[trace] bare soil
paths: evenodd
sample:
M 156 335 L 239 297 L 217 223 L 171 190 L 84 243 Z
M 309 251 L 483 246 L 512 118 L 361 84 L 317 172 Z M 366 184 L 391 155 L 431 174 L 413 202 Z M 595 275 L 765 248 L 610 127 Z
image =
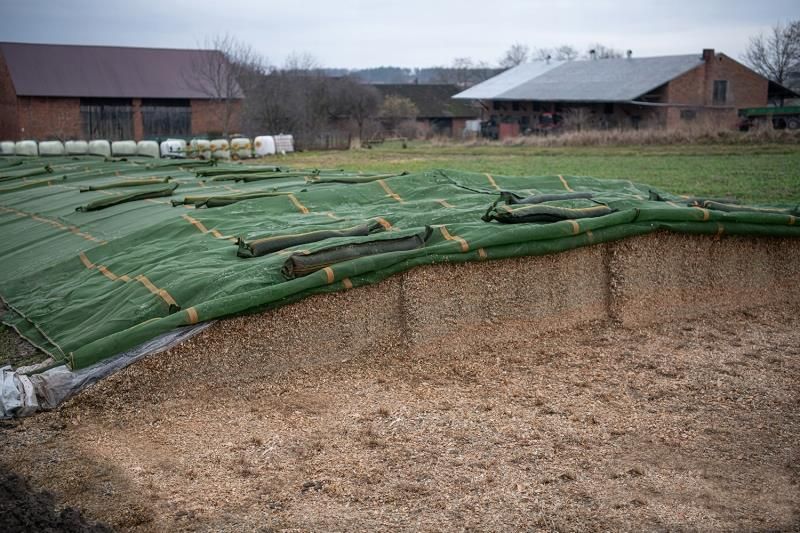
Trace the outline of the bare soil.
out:
M 140 362 L 84 392 L 56 411 L 0 425 L 0 463 L 89 517 L 121 530 L 147 531 L 390 530 L 638 530 L 799 530 L 800 522 L 800 304 L 725 312 L 709 318 L 676 321 L 643 328 L 627 328 L 605 321 L 558 332 L 537 333 L 500 321 L 406 350 L 390 347 L 356 358 L 344 353 L 333 363 L 306 365 L 265 354 L 261 374 L 251 371 L 259 354 L 225 349 L 224 329 Z M 176 380 L 169 372 L 188 358 L 197 365 L 192 380 Z

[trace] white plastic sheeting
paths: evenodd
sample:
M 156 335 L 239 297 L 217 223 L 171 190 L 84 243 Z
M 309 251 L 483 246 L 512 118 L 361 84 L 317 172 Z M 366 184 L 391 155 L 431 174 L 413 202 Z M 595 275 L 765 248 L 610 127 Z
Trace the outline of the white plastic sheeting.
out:
M 82 140 L 69 140 L 71 141 L 66 141 L 65 146 L 66 153 L 70 155 L 84 155 L 89 153 L 89 142 Z
M 40 373 L 24 374 L 35 370 L 35 367 L 18 368 L 15 372 L 10 366 L 0 367 L 0 418 L 28 416 L 39 410 L 56 408 L 63 401 L 100 380 L 120 370 L 146 356 L 163 351 L 199 333 L 215 322 L 210 321 L 192 326 L 177 329 L 138 346 L 115 357 L 103 360 L 89 367 L 73 371 L 63 364 Z M 49 365 L 52 359 L 36 366 Z
M 270 155 L 274 155 L 276 152 L 275 141 L 272 136 L 258 136 L 254 139 L 254 143 L 255 153 L 256 157 L 262 157 Z
M 230 146 L 232 154 L 235 158 L 242 159 L 252 158 L 252 146 L 249 138 L 235 138 L 231 140 Z
M 0 418 L 9 418 L 15 416 L 29 416 L 39 409 L 38 399 L 31 379 L 27 376 L 16 372 L 12 370 L 11 366 L 5 366 L 0 369 Z
M 42 156 L 61 156 L 65 154 L 65 148 L 61 141 L 56 140 L 54 141 L 44 141 L 39 143 L 39 154 Z
M 0 155 L 15 155 L 15 143 L 12 141 L 4 141 L 0 143 Z
M 38 146 L 36 141 L 28 140 L 20 141 L 15 143 L 15 154 L 22 156 L 38 156 Z
M 230 159 L 231 155 L 230 146 L 227 140 L 219 138 L 211 140 L 210 145 L 210 149 L 213 157 L 219 159 Z
M 137 155 L 140 156 L 155 158 L 159 158 L 159 144 L 154 141 L 139 141 L 137 144 Z
M 112 155 L 117 156 L 133 156 L 137 155 L 137 142 L 130 140 L 126 140 L 124 141 L 113 141 L 111 147 Z
M 161 156 L 167 158 L 186 158 L 187 146 L 186 141 L 182 139 L 168 139 L 162 142 L 161 141 L 160 150 Z
M 190 153 L 192 157 L 198 157 L 202 159 L 211 159 L 211 154 L 210 141 L 205 139 L 192 139 L 190 142 Z
M 100 156 L 109 157 L 111 156 L 111 146 L 108 140 L 91 140 L 88 145 L 88 153 L 92 155 L 96 155 Z

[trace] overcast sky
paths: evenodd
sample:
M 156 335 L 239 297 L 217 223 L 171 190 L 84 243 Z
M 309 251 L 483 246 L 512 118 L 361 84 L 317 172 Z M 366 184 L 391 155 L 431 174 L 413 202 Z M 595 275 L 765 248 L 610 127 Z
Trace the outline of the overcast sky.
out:
M 248 44 L 279 66 L 291 52 L 309 52 L 322 66 L 357 68 L 385 65 L 416 67 L 447 65 L 456 57 L 469 57 L 495 64 L 509 46 L 517 41 L 535 48 L 569 43 L 584 51 L 590 43 L 598 42 L 623 50 L 632 49 L 635 56 L 699 53 L 702 48 L 713 48 L 739 59 L 750 36 L 765 30 L 777 22 L 800 18 L 800 0 L 655 0 L 647 1 L 507 0 L 503 1 L 443 0 L 241 0 L 229 2 L 222 0 L 136 0 L 128 2 L 101 0 L 0 0 L 0 41 L 194 48 L 208 36 L 227 32 Z

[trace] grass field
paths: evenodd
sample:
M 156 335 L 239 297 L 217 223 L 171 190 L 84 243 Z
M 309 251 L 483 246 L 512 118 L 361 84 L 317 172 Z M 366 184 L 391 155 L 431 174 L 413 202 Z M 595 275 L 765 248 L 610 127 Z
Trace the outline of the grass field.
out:
M 334 152 L 311 152 L 288 154 L 282 161 L 288 165 L 368 171 L 415 171 L 439 168 L 449 168 L 509 175 L 586 175 L 602 178 L 630 179 L 680 194 L 732 197 L 748 202 L 761 203 L 800 203 L 800 144 L 698 145 L 572 147 L 550 148 L 492 145 L 477 146 L 459 145 L 436 145 L 420 142 L 403 149 L 399 143 L 389 143 L 369 149 Z

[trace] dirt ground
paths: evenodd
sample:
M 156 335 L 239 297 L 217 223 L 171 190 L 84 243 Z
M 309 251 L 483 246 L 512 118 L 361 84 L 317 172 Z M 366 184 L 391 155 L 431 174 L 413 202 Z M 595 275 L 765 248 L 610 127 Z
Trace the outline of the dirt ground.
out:
M 474 329 L 405 352 L 395 349 L 326 364 L 257 373 L 239 372 L 237 361 L 252 363 L 252 354 L 230 353 L 201 335 L 184 346 L 146 359 L 77 396 L 59 410 L 0 425 L 1 466 L 56 494 L 57 504 L 78 507 L 86 518 L 123 530 L 147 531 L 394 530 L 649 530 L 799 530 L 800 524 L 800 337 L 797 306 L 767 307 L 631 330 L 603 321 L 556 333 L 538 334 L 502 322 L 485 325 L 508 340 L 487 342 L 486 330 Z M 230 373 L 195 381 L 167 381 L 163 378 L 178 357 L 194 357 L 200 367 L 210 358 L 225 358 Z M 281 360 L 264 362 L 264 368 L 280 368 Z

